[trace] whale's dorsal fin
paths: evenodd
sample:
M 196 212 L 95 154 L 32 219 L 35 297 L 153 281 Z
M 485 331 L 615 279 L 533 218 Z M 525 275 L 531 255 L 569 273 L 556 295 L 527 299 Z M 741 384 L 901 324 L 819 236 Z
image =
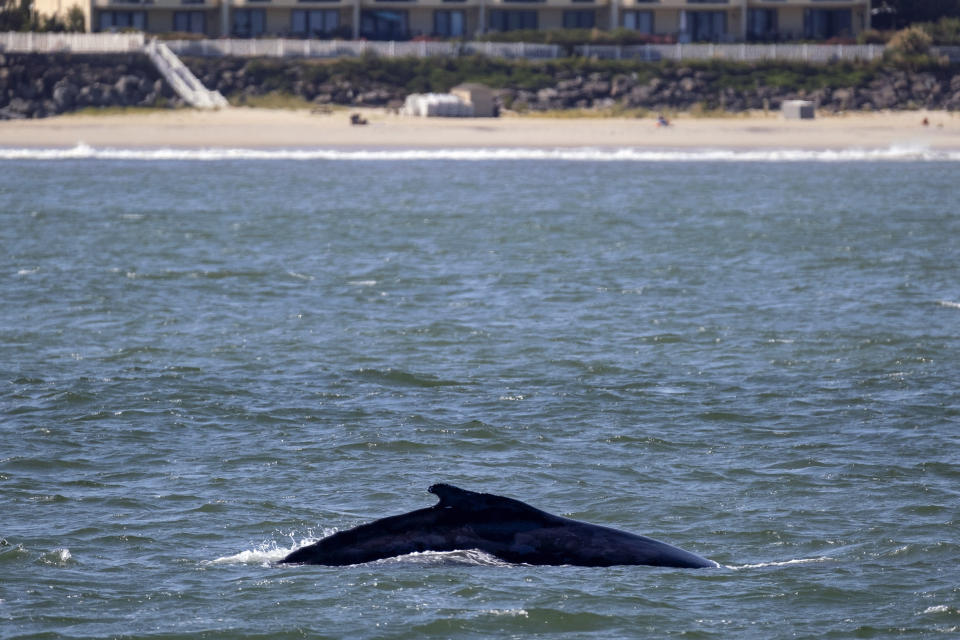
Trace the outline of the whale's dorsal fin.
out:
M 475 492 L 458 488 L 452 485 L 442 483 L 433 485 L 427 489 L 441 499 L 433 508 L 438 509 L 455 509 L 462 512 L 479 512 L 495 510 L 501 513 L 510 513 L 516 516 L 521 514 L 528 518 L 532 517 L 539 520 L 557 518 L 551 514 L 544 512 L 518 500 L 492 494 Z
M 430 486 L 428 490 L 439 497 L 440 502 L 435 506 L 439 508 L 452 508 L 471 509 L 476 508 L 476 504 L 483 494 L 461 489 L 449 484 L 440 483 Z

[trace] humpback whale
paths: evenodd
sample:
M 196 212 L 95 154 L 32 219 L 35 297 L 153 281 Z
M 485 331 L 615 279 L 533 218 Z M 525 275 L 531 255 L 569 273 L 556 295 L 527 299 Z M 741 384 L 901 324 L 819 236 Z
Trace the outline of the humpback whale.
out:
M 717 563 L 664 542 L 618 530 L 553 515 L 511 498 L 461 489 L 448 484 L 435 484 L 428 489 L 439 498 L 439 502 L 431 507 L 381 519 L 331 535 L 315 543 L 295 550 L 280 562 L 337 566 L 357 564 L 416 552 L 478 549 L 507 562 L 537 565 L 567 565 L 601 567 L 619 565 L 643 565 L 683 568 L 719 567 Z

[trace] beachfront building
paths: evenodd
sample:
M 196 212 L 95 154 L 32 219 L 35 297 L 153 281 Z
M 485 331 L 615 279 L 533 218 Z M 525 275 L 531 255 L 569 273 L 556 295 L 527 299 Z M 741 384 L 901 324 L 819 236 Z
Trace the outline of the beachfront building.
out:
M 74 5 L 84 11 L 88 31 L 107 31 L 131 28 L 151 33 L 189 32 L 212 37 L 254 37 L 269 36 L 387 40 L 404 40 L 416 37 L 467 38 L 487 32 L 563 29 L 624 29 L 680 42 L 722 42 L 804 40 L 817 41 L 854 37 L 869 26 L 871 0 L 35 0 L 39 13 L 64 15 Z

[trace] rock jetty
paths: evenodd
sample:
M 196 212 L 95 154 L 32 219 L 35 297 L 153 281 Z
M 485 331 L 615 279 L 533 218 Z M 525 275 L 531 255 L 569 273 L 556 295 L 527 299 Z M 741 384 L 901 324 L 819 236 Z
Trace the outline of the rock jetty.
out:
M 731 86 L 730 76 L 714 69 L 667 64 L 647 65 L 639 71 L 579 71 L 554 64 L 544 68 L 552 81 L 539 86 L 494 86 L 500 107 L 521 111 L 628 108 L 632 109 L 684 111 L 698 109 L 738 112 L 755 109 L 778 109 L 783 101 L 801 99 L 814 101 L 819 108 L 831 111 L 901 109 L 937 109 L 960 110 L 960 66 L 955 65 L 922 71 L 909 71 L 892 67 L 871 68 L 869 73 L 852 74 L 860 82 L 808 88 L 799 85 L 810 84 L 808 77 L 797 83 L 783 82 L 767 84 L 750 79 L 750 68 L 738 68 L 739 86 Z M 185 61 L 208 88 L 215 89 L 235 102 L 243 102 L 246 98 L 277 92 L 293 95 L 313 103 L 353 106 L 399 106 L 411 89 L 399 83 L 392 84 L 379 73 L 374 81 L 353 73 L 347 78 L 314 62 L 290 61 L 282 65 L 238 58 L 194 58 Z M 447 91 L 451 87 L 428 84 L 418 91 Z M 458 81 L 484 79 L 459 78 Z
M 826 111 L 941 109 L 960 111 L 960 65 L 946 65 L 910 71 L 892 66 L 864 65 L 833 74 L 830 66 L 757 66 L 716 63 L 681 65 L 670 63 L 617 64 L 557 61 L 521 68 L 500 62 L 490 77 L 469 77 L 453 60 L 402 69 L 404 73 L 388 71 L 378 61 L 333 61 L 231 58 L 187 58 L 183 60 L 207 87 L 219 91 L 237 105 L 270 93 L 289 95 L 317 105 L 399 107 L 409 93 L 444 92 L 463 81 L 487 82 L 494 88 L 499 107 L 520 112 L 575 109 L 673 111 L 699 110 L 737 112 L 762 109 L 777 110 L 784 100 L 807 99 Z M 7 54 L 0 54 L 0 119 L 42 117 L 90 107 L 145 106 L 179 106 L 183 104 L 143 54 L 89 55 Z
M 182 102 L 162 78 L 144 54 L 83 55 L 79 54 L 26 54 L 0 53 L 0 119 L 38 118 L 74 111 L 88 107 L 179 106 Z

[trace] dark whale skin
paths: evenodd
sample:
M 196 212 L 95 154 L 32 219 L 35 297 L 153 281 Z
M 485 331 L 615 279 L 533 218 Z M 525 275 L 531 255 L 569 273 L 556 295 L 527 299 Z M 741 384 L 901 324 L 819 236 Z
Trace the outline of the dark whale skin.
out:
M 416 552 L 478 549 L 508 562 L 535 565 L 565 565 L 599 567 L 622 565 L 643 565 L 680 568 L 716 568 L 719 564 L 695 554 L 654 539 L 558 516 L 537 509 L 515 499 L 464 490 L 447 484 L 435 484 L 428 489 L 441 499 L 436 505 L 404 514 L 384 518 L 335 534 L 289 553 L 281 562 L 335 566 L 359 564 Z

